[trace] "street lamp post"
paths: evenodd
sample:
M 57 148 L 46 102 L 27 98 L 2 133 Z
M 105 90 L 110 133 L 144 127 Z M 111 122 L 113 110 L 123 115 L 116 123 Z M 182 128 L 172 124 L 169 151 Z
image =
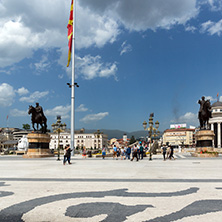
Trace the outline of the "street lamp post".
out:
M 58 156 L 57 161 L 61 160 L 60 159 L 60 133 L 64 131 L 66 128 L 66 124 L 64 123 L 63 125 L 61 122 L 61 116 L 57 116 L 57 122 L 52 124 L 52 128 L 53 132 L 58 133 L 58 143 L 57 148 Z
M 151 140 L 153 136 L 154 138 L 158 136 L 161 133 L 158 130 L 159 126 L 159 122 L 157 120 L 155 123 L 155 128 L 153 125 L 153 119 L 154 115 L 155 114 L 151 113 L 149 119 L 149 126 L 147 129 L 147 123 L 145 120 L 143 123 L 144 130 L 147 130 L 148 132 L 148 137 L 150 141 L 150 142 L 149 146 L 150 144 L 149 150 L 150 156 L 149 160 L 152 160 L 151 143 Z

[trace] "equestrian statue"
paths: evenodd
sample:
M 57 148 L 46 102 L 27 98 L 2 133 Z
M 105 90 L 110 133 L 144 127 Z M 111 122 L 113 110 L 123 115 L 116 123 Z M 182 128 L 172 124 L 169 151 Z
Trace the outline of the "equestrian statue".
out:
M 38 130 L 39 123 L 41 127 L 41 132 L 44 133 L 48 132 L 47 131 L 47 119 L 44 114 L 43 112 L 43 108 L 38 104 L 40 103 L 36 103 L 36 107 L 30 106 L 29 107 L 28 113 L 29 115 L 32 114 L 31 118 L 32 124 L 32 128 L 33 126 L 34 131 L 36 131 L 35 124 L 37 124 L 37 132 Z
M 200 129 L 209 129 L 209 118 L 213 117 L 211 115 L 211 107 L 210 100 L 205 100 L 205 99 L 204 95 L 201 100 L 198 101 L 198 102 L 200 105 L 199 114 L 198 112 L 198 117 L 200 124 Z

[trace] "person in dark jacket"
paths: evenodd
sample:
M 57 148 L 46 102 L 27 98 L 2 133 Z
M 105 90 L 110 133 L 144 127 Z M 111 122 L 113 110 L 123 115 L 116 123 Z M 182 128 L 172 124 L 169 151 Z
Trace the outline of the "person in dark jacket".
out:
M 161 148 L 162 150 L 164 162 L 166 160 L 166 156 L 167 148 L 164 144 L 163 147 Z
M 64 151 L 64 160 L 63 162 L 64 166 L 67 160 L 70 165 L 71 163 L 70 161 L 71 157 L 71 151 L 72 151 L 70 147 L 70 145 L 66 145 Z
M 170 147 L 170 152 L 169 159 L 172 160 L 170 159 L 175 159 L 173 155 L 174 153 L 174 149 L 171 145 Z
M 141 142 L 140 142 L 139 155 L 140 159 L 143 159 L 144 149 L 144 148 Z
M 127 158 L 130 159 L 131 149 L 129 146 L 126 151 Z

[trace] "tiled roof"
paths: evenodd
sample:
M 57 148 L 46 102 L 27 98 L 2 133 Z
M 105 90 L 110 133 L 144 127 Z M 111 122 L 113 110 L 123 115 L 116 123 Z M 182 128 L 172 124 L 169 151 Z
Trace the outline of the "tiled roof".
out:
M 195 131 L 195 129 L 181 128 L 177 128 L 179 129 L 167 129 L 163 132 L 168 132 L 181 131 Z

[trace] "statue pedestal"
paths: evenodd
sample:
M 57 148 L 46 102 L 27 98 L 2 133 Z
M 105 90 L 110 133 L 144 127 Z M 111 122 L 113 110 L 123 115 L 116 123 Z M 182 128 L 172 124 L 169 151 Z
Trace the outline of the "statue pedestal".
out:
M 212 148 L 213 146 L 213 142 L 215 134 L 214 133 L 212 130 L 200 130 L 196 133 L 195 138 L 196 136 L 196 146 L 197 148 L 208 147 Z
M 214 157 L 218 156 L 218 154 L 213 147 L 213 142 L 215 134 L 214 133 L 212 130 L 201 130 L 197 132 L 195 136 L 196 138 L 196 149 L 195 153 L 192 153 L 192 156 L 199 157 Z
M 39 158 L 48 157 L 52 157 L 55 155 L 53 154 L 52 154 L 49 148 L 50 139 L 50 135 L 46 134 L 38 133 L 33 132 L 35 133 L 29 133 L 27 137 L 29 142 L 29 146 L 28 149 L 27 154 L 23 155 L 23 158 Z

